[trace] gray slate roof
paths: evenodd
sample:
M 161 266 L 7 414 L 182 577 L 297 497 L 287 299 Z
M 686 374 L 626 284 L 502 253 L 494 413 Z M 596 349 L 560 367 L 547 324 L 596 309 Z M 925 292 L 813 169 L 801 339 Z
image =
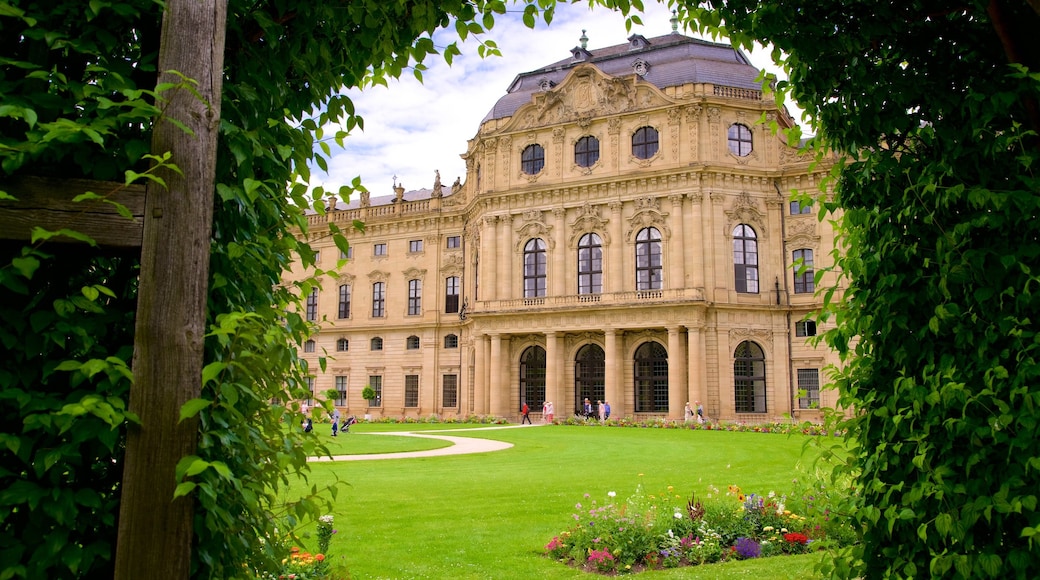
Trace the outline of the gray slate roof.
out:
M 574 67 L 589 62 L 606 74 L 613 76 L 626 76 L 634 74 L 633 65 L 640 58 L 649 65 L 649 70 L 643 79 L 662 89 L 689 83 L 707 83 L 744 89 L 761 90 L 761 84 L 756 79 L 759 73 L 743 53 L 729 45 L 700 40 L 676 33 L 647 39 L 639 35 L 630 36 L 628 43 L 589 51 L 576 47 L 572 52 L 586 54 L 582 61 L 571 57 L 517 76 L 503 97 L 495 105 L 482 122 L 512 116 L 520 106 L 530 102 L 532 94 L 542 91 L 541 85 L 546 81 L 555 85 L 560 83 Z

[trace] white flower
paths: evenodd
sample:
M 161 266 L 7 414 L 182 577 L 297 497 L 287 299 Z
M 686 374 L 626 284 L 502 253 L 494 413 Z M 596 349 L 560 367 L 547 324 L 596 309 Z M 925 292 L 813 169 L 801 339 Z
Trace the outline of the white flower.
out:
M 606 494 L 609 495 L 607 496 L 612 498 L 616 496 L 616 494 L 614 491 L 610 491 Z
M 672 530 L 670 528 L 667 532 L 667 534 L 669 537 L 670 538 L 674 538 L 674 535 Z
M 326 515 L 320 516 L 319 521 L 323 523 L 332 524 L 334 521 L 334 516 L 330 514 Z
M 773 498 L 775 497 L 775 493 L 774 491 L 770 491 L 768 495 L 769 498 Z
M 683 515 L 679 512 L 675 512 L 674 515 L 675 519 L 682 519 Z

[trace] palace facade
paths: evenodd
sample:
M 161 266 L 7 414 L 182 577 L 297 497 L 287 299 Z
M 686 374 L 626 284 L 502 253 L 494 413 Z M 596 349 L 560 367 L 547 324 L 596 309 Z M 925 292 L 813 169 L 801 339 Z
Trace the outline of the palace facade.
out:
M 457 417 L 491 415 L 518 420 L 522 404 L 528 403 L 537 421 L 545 401 L 553 401 L 557 419 L 572 415 L 585 399 L 610 402 L 613 417 L 682 419 L 686 404 L 700 401 L 711 419 L 758 423 L 785 418 L 817 420 L 820 406 L 835 406 L 833 391 L 819 389 L 837 355 L 811 340 L 821 329 L 804 317 L 822 304 L 815 288 L 833 286 L 833 273 L 815 276 L 834 251 L 832 228 L 811 205 L 792 200 L 793 192 L 814 193 L 829 167 L 812 164 L 766 125 L 791 126 L 792 120 L 761 87 L 758 71 L 739 50 L 675 33 L 650 39 L 634 34 L 627 43 L 597 50 L 575 47 L 567 59 L 519 75 L 486 116 L 464 154 L 466 178 L 427 189 L 345 203 L 333 199 L 328 214 L 309 216 L 320 267 L 334 270 L 339 259 L 347 262 L 306 299 L 307 317 L 323 324 L 306 346 L 315 397 L 336 390 L 335 404 L 350 415 Z M 345 254 L 320 234 L 328 221 L 349 232 L 354 219 L 365 223 L 365 232 L 348 234 L 351 250 Z M 361 396 L 367 385 L 377 394 L 370 402 Z M 318 356 L 329 357 L 323 373 L 316 362 Z

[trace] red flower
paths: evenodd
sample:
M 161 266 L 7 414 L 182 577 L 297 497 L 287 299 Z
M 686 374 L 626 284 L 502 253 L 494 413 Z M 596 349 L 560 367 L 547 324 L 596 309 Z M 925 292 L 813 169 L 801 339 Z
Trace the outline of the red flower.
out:
M 807 544 L 809 538 L 805 535 L 800 533 L 786 533 L 783 537 L 786 542 L 790 543 Z

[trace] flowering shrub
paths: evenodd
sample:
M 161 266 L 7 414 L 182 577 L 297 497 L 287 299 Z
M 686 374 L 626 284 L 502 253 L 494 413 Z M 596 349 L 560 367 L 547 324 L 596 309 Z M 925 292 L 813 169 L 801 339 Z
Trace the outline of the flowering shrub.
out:
M 692 496 L 685 499 L 670 486 L 663 490 L 648 493 L 639 485 L 634 494 L 622 501 L 612 490 L 601 503 L 587 494 L 575 505 L 570 528 L 553 537 L 544 547 L 547 557 L 593 572 L 626 574 L 642 570 L 714 563 L 730 558 L 743 559 L 804 553 L 817 548 L 812 535 L 817 528 L 812 520 L 792 512 L 788 505 L 802 502 L 771 492 L 764 495 L 743 493 L 736 485 L 721 495 L 715 487 L 709 487 L 711 501 L 705 503 Z
M 301 552 L 300 548 L 294 546 L 289 549 L 289 555 L 282 560 L 280 568 L 275 572 L 267 571 L 258 573 L 258 578 L 265 580 L 330 580 L 341 577 L 333 574 L 327 555 L 332 537 L 338 532 L 334 527 L 334 515 L 323 515 L 319 519 L 316 533 L 318 552 L 313 554 L 309 552 Z

